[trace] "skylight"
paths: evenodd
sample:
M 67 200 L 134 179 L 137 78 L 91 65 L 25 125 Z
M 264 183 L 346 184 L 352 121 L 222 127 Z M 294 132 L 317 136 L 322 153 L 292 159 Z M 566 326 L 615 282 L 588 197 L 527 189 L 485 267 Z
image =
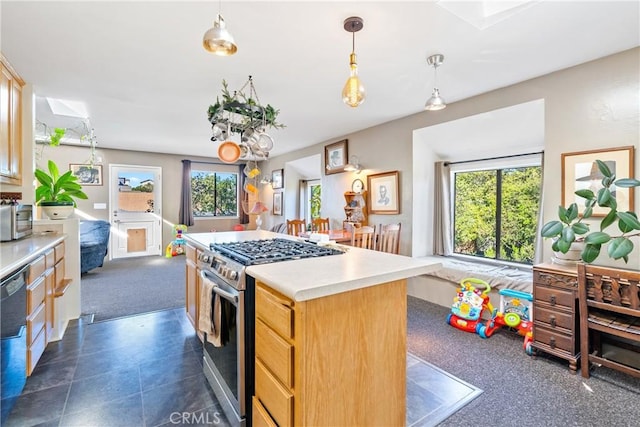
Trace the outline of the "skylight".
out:
M 493 0 L 477 1 L 439 0 L 437 4 L 465 21 L 482 30 L 487 28 L 518 13 L 540 1 L 541 0 L 522 0 L 500 1 Z
M 85 103 L 80 101 L 75 101 L 52 98 L 47 97 L 46 99 L 53 114 L 79 118 L 88 118 L 89 116 Z

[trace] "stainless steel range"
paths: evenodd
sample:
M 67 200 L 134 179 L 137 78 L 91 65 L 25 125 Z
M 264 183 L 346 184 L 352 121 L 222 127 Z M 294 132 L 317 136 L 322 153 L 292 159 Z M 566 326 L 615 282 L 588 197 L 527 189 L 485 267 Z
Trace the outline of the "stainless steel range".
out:
M 227 417 L 231 423 L 243 426 L 251 425 L 251 397 L 254 392 L 254 368 L 255 280 L 244 272 L 247 266 L 306 258 L 341 254 L 341 251 L 312 244 L 279 238 L 226 243 L 211 243 L 209 251 L 203 251 L 197 259 L 203 281 L 203 288 L 207 286 L 212 287 L 213 299 L 218 298 L 221 313 L 220 330 L 214 346 L 205 336 L 203 370 Z M 212 300 L 212 308 L 216 304 Z

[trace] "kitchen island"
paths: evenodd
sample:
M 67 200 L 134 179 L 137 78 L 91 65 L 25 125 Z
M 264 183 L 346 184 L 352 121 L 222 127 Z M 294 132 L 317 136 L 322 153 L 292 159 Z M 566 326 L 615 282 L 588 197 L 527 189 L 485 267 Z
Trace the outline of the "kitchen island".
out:
M 255 324 L 255 343 L 252 408 L 247 425 L 351 425 L 404 425 L 406 421 L 406 340 L 407 302 L 406 279 L 438 268 L 439 264 L 386 253 L 339 245 L 333 246 L 345 251 L 342 254 L 247 266 L 247 286 L 255 287 L 255 307 L 251 307 Z M 277 238 L 300 240 L 294 237 L 263 231 L 186 234 L 186 239 L 192 251 L 207 250 L 210 243 L 217 243 Z

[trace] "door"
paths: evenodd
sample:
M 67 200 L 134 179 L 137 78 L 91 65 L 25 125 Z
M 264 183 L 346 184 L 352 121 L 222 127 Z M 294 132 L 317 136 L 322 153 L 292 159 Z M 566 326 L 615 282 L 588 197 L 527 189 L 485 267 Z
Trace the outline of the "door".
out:
M 110 254 L 112 259 L 119 258 L 153 255 L 161 255 L 162 237 L 162 214 L 161 210 L 162 204 L 161 196 L 162 192 L 161 168 L 129 165 L 110 165 L 109 181 L 110 193 L 110 221 L 112 225 L 112 233 Z

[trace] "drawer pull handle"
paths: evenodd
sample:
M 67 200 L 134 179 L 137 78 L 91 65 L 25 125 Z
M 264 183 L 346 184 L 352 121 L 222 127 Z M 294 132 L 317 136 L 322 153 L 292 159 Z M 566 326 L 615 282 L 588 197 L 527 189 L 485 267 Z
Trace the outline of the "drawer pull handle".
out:
M 550 339 L 550 343 L 549 344 L 551 348 L 555 348 L 556 346 L 556 342 L 555 337 L 551 337 Z
M 556 319 L 554 315 L 551 315 L 550 318 L 550 322 L 551 326 L 555 328 L 556 326 Z
M 555 295 L 551 295 L 550 297 L 550 301 L 551 305 L 556 305 L 556 297 Z

